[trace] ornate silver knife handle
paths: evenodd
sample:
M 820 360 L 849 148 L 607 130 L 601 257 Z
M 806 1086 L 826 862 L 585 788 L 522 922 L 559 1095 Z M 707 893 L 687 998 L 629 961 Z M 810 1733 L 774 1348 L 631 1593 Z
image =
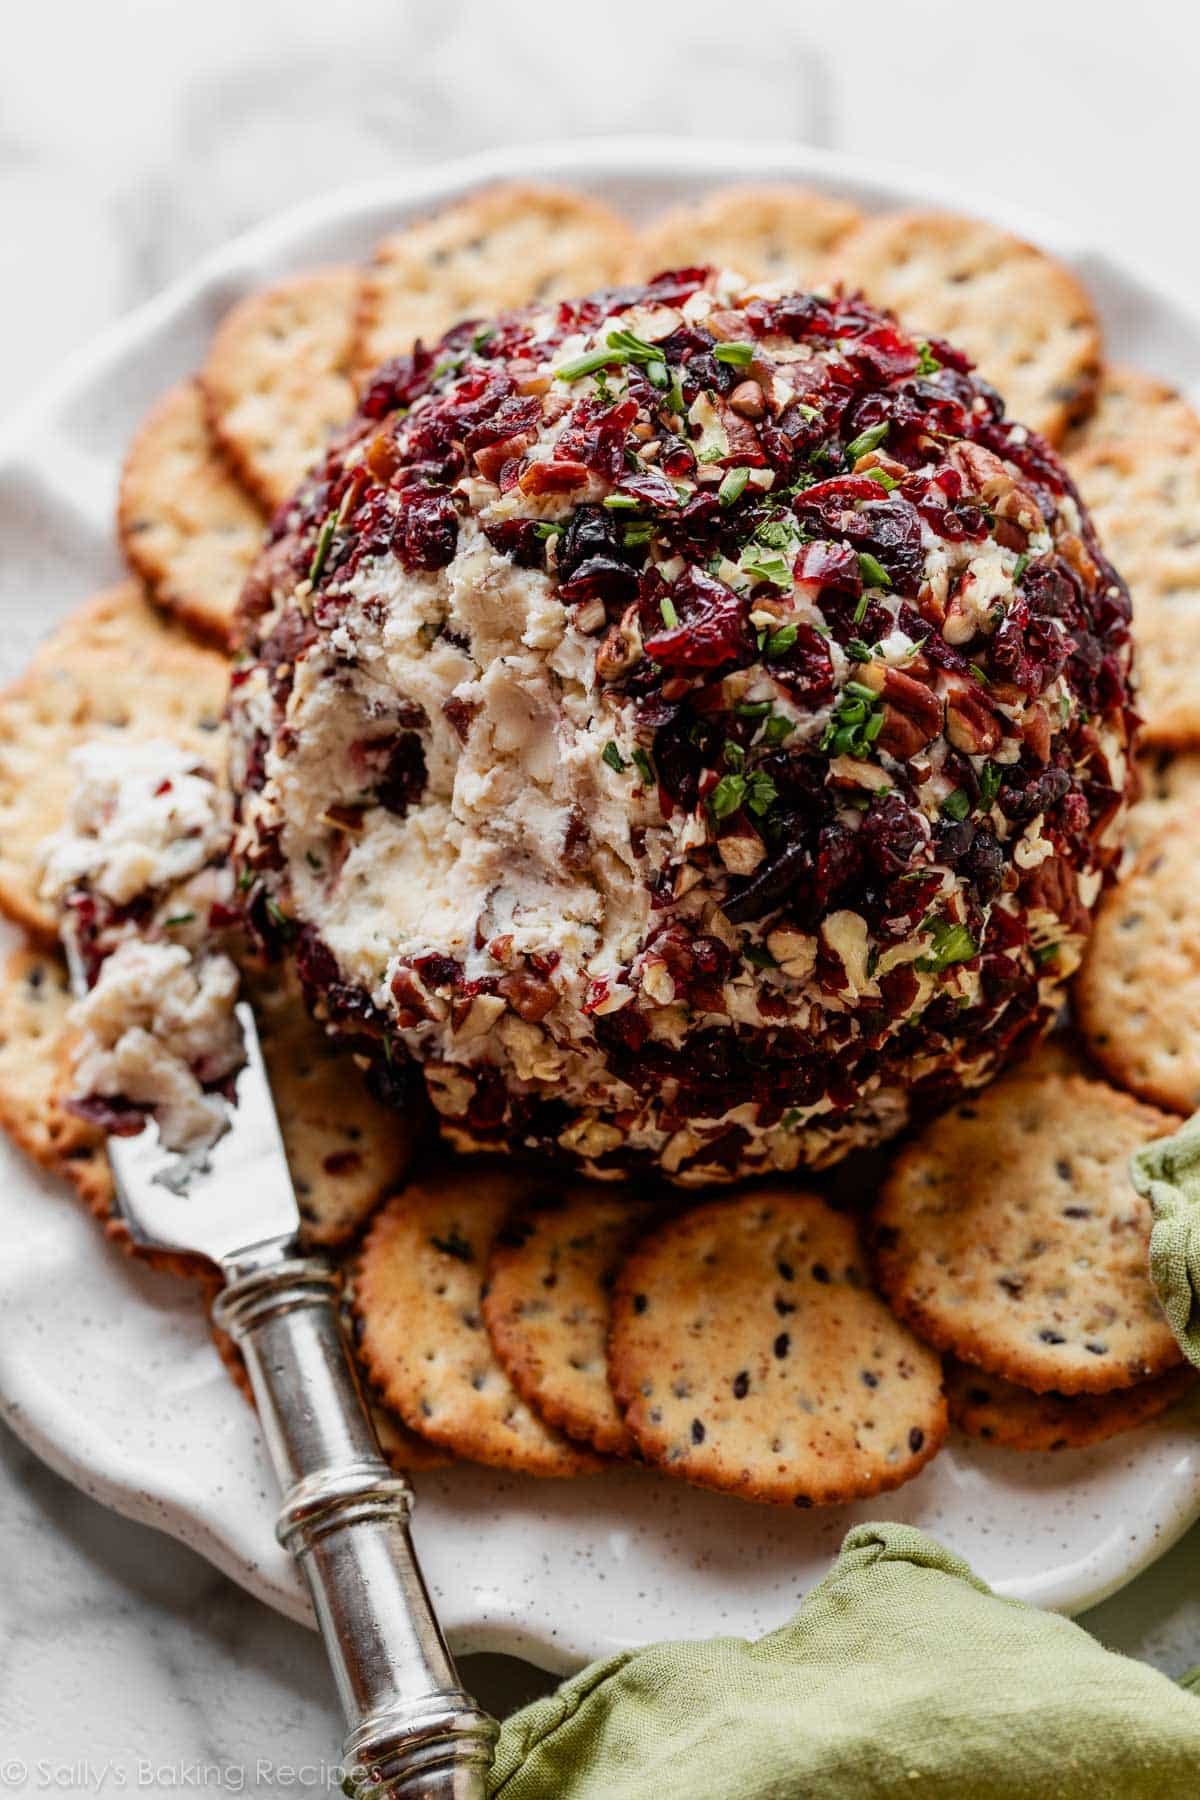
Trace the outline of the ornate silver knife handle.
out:
M 247 1365 L 270 1458 L 284 1495 L 276 1534 L 304 1571 L 349 1728 L 344 1747 L 347 1794 L 370 1800 L 483 1800 L 498 1727 L 463 1691 L 428 1597 L 409 1534 L 413 1489 L 382 1459 L 336 1310 L 336 1278 L 320 1259 L 286 1259 L 235 1276 L 214 1304 L 214 1320 L 237 1342 Z

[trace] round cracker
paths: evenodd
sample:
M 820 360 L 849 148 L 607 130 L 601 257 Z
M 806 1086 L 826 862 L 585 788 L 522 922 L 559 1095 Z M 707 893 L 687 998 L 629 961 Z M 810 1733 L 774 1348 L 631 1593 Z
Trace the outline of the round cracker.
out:
M 951 1421 L 967 1434 L 994 1445 L 1025 1452 L 1049 1452 L 1098 1444 L 1160 1415 L 1195 1386 L 1196 1372 L 1187 1363 L 1155 1378 L 1103 1395 L 1038 1393 L 950 1358 L 945 1375 Z
M 864 221 L 837 246 L 823 272 L 826 281 L 839 281 L 896 313 L 908 327 L 950 340 L 973 358 L 982 376 L 998 388 L 1013 419 L 1060 443 L 1071 425 L 1086 417 L 1094 401 L 1101 370 L 1101 327 L 1088 294 L 1071 271 L 1044 252 L 985 221 L 943 212 L 915 210 L 881 215 Z
M 1078 1076 L 1046 1074 L 1030 1079 L 1019 1070 L 939 1117 L 900 1153 L 886 1181 L 873 1223 L 878 1280 L 892 1305 L 922 1338 L 943 1350 L 1038 1392 L 1102 1393 L 1150 1378 L 1179 1363 L 1182 1356 L 1157 1301 L 1148 1270 L 1150 1207 L 1133 1189 L 1127 1164 L 1135 1149 L 1173 1129 L 1175 1121 L 1100 1082 Z
M 1143 1099 L 1182 1114 L 1200 1108 L 1200 884 L 1197 879 L 1196 833 L 1200 832 L 1200 808 L 1186 812 L 1147 847 L 1129 874 L 1102 899 L 1075 989 L 1077 1014 L 1089 1051 L 1115 1082 Z
M 233 642 L 237 603 L 242 585 L 263 543 L 264 521 L 258 507 L 240 486 L 218 450 L 208 424 L 203 394 L 197 381 L 188 381 L 171 390 L 148 415 L 130 445 L 123 467 L 118 497 L 117 524 L 121 547 L 132 569 L 145 581 L 158 605 L 204 636 L 226 647 Z
M 433 342 L 455 323 L 532 303 L 580 295 L 617 283 L 633 252 L 634 236 L 625 222 L 601 203 L 569 190 L 512 184 L 488 189 L 382 240 L 362 280 L 354 365 L 366 372 L 393 356 L 410 352 L 416 339 Z
M 1195 428 L 1196 415 L 1191 406 L 1178 391 L 1155 377 L 1127 367 L 1105 365 L 1102 371 L 1093 410 L 1088 418 L 1072 432 L 1066 447 L 1070 455 L 1092 442 L 1115 436 L 1150 437 L 1165 442 L 1188 438 Z
M 1144 741 L 1154 746 L 1185 749 L 1200 744 L 1200 421 L 1192 414 L 1191 429 L 1163 438 L 1135 434 L 1088 438 L 1084 446 L 1069 458 L 1069 467 L 1107 552 L 1127 583 L 1132 598 L 1139 708 L 1144 718 Z
M 330 434 L 349 419 L 355 408 L 355 390 L 349 375 L 360 273 L 353 267 L 331 267 L 303 274 L 245 298 L 226 315 L 212 342 L 201 378 L 212 433 L 241 482 L 271 512 L 292 495 L 323 452 Z
M 67 1179 L 99 1222 L 111 1243 L 162 1271 L 190 1278 L 211 1276 L 211 1265 L 202 1257 L 136 1245 L 123 1221 L 114 1212 L 115 1196 L 102 1133 L 67 1110 L 60 1100 L 72 1001 L 65 966 L 59 956 L 30 948 L 14 950 L 0 976 L 0 1125 L 27 1154 L 50 1172 Z
M 354 1238 L 385 1196 L 403 1180 L 411 1160 L 416 1129 L 411 1118 L 373 1098 L 347 1051 L 338 1047 L 308 1013 L 295 972 L 289 967 L 253 971 L 247 975 L 247 993 L 253 1004 L 302 1221 L 302 1239 L 308 1247 L 341 1245 Z
M 1126 850 L 1135 860 L 1167 827 L 1176 827 L 1183 818 L 1200 808 L 1200 754 L 1199 750 L 1190 752 L 1160 751 L 1143 755 L 1138 762 L 1139 788 L 1138 798 L 1128 813 L 1125 834 Z
M 0 908 L 46 942 L 57 942 L 56 913 L 39 896 L 41 843 L 62 824 L 74 778 L 69 752 L 85 740 L 118 732 L 142 739 L 164 737 L 198 753 L 211 766 L 222 766 L 224 755 L 222 721 L 229 667 L 221 656 L 172 627 L 148 602 L 139 583 L 129 582 L 95 598 L 69 616 L 39 648 L 25 674 L 0 696 Z
M 748 278 L 781 281 L 794 288 L 812 287 L 831 252 L 861 219 L 858 209 L 849 203 L 803 187 L 748 185 L 715 189 L 699 202 L 667 211 L 642 230 L 633 258 L 632 275 L 643 280 L 663 270 L 696 265 L 708 265 L 736 272 Z
M 631 1456 L 634 1446 L 608 1386 L 606 1354 L 611 1290 L 623 1258 L 645 1221 L 646 1207 L 609 1188 L 577 1183 L 506 1226 L 498 1236 L 488 1267 L 483 1316 L 496 1355 L 518 1392 L 548 1423 L 608 1455 Z
M 573 1476 L 600 1468 L 601 1462 L 546 1425 L 517 1393 L 493 1353 L 481 1316 L 484 1276 L 496 1236 L 514 1205 L 529 1199 L 529 1176 L 478 1164 L 465 1169 L 454 1167 L 407 1188 L 377 1215 L 368 1232 L 357 1269 L 355 1305 L 360 1322 L 358 1347 L 374 1388 L 412 1429 L 456 1456 L 511 1470 L 547 1477 Z
M 610 1381 L 642 1457 L 667 1473 L 754 1501 L 795 1506 L 841 1502 L 895 1488 L 918 1473 L 943 1443 L 947 1421 L 939 1358 L 913 1337 L 869 1288 L 855 1224 L 812 1194 L 770 1188 L 705 1204 L 668 1222 L 636 1248 L 621 1272 L 614 1294 L 609 1359 Z

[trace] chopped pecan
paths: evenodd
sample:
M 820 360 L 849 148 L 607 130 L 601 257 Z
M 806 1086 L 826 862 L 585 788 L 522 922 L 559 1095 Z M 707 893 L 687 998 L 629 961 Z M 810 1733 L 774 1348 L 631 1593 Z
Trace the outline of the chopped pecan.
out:
M 723 834 L 716 844 L 723 866 L 734 876 L 748 876 L 754 873 L 766 856 L 766 848 L 759 834 L 746 822 Z
M 597 653 L 596 674 L 600 681 L 613 681 L 625 674 L 640 661 L 642 654 L 642 643 L 637 604 L 627 607 L 620 620 L 610 628 Z
M 751 420 L 758 420 L 764 418 L 766 411 L 766 402 L 762 387 L 756 380 L 747 380 L 739 383 L 728 396 L 728 404 L 732 411 L 744 418 Z
M 556 990 L 546 978 L 527 971 L 516 971 L 502 977 L 498 983 L 498 991 L 518 1015 L 528 1023 L 538 1023 L 553 1007 L 558 997 Z
M 910 759 L 941 733 L 943 722 L 943 702 L 930 686 L 901 670 L 872 662 L 864 666 L 859 678 L 883 696 L 884 725 L 877 740 L 880 748 L 902 760 Z
M 951 674 L 946 677 L 946 735 L 953 746 L 967 755 L 990 755 L 1000 744 L 1003 734 L 1003 725 L 980 688 L 962 676 Z

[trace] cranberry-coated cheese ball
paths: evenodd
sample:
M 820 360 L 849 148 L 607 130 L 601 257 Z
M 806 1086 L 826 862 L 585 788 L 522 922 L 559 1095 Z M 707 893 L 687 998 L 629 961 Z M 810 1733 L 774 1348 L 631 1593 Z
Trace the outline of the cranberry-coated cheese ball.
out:
M 1053 1017 L 1119 847 L 1131 737 L 1129 602 L 1059 461 L 947 343 L 917 341 L 858 298 L 788 295 L 690 269 L 629 289 L 461 328 L 379 371 L 355 421 L 279 520 L 243 602 L 248 648 L 233 691 L 243 887 L 253 923 L 292 952 L 321 1016 L 368 1047 L 383 1082 L 418 1066 L 449 1138 L 460 1147 L 527 1147 L 608 1176 L 646 1165 L 689 1184 L 829 1162 L 898 1131 L 910 1114 L 984 1082 Z

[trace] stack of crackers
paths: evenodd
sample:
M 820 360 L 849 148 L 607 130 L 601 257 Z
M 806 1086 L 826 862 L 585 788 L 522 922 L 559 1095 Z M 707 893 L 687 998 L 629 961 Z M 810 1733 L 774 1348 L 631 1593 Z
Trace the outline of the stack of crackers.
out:
M 38 896 L 38 846 L 65 813 L 72 746 L 106 732 L 171 737 L 217 765 L 237 598 L 268 522 L 352 411 L 361 381 L 380 362 L 464 318 L 643 277 L 663 267 L 709 262 L 804 288 L 844 280 L 922 331 L 960 343 L 1021 419 L 1059 445 L 1134 600 L 1144 728 L 1141 799 L 1131 818 L 1128 872 L 1104 900 L 1074 996 L 1075 1029 L 902 1145 L 879 1182 L 835 1171 L 819 1192 L 782 1182 L 692 1202 L 424 1152 L 414 1177 L 415 1126 L 370 1097 L 308 1015 L 289 975 L 248 970 L 308 1242 L 343 1261 L 348 1320 L 388 1455 L 408 1469 L 461 1457 L 541 1476 L 584 1475 L 626 1459 L 747 1499 L 803 1507 L 872 1495 L 913 1477 L 945 1442 L 950 1421 L 980 1440 L 1028 1452 L 1091 1444 L 1161 1413 L 1192 1380 L 1149 1285 L 1147 1208 L 1128 1180 L 1128 1156 L 1200 1104 L 1200 418 L 1180 396 L 1151 377 L 1106 366 L 1095 308 L 1074 275 L 1037 249 L 980 220 L 919 211 L 864 219 L 847 203 L 793 188 L 724 189 L 637 230 L 595 201 L 568 191 L 504 186 L 387 236 L 366 266 L 317 269 L 245 298 L 220 325 L 201 373 L 163 397 L 129 446 L 116 519 L 131 578 L 70 616 L 0 702 L 0 907 L 26 933 L 0 984 L 0 1122 L 28 1153 L 69 1181 L 120 1247 L 140 1255 L 117 1219 L 102 1138 L 63 1105 L 70 1002 L 52 914 Z M 155 1254 L 155 1260 L 210 1287 L 215 1273 L 193 1259 Z

